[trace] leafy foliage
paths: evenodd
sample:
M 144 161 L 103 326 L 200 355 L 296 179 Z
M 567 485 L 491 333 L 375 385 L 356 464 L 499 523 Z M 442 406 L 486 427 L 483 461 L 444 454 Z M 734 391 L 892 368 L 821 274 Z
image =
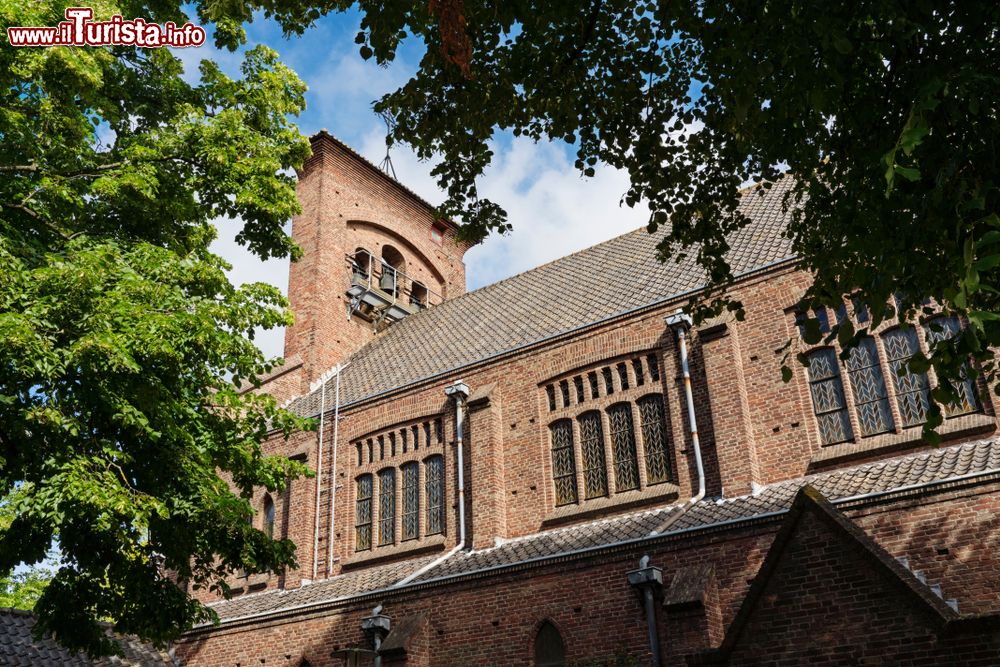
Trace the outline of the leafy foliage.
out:
M 286 434 L 310 424 L 278 408 L 270 396 L 240 393 L 239 386 L 273 367 L 253 344 L 253 331 L 289 323 L 285 300 L 275 288 L 259 283 L 236 288 L 225 278 L 226 262 L 209 252 L 215 221 L 239 217 L 244 223 L 238 239 L 262 258 L 299 254 L 282 226 L 298 210 L 291 171 L 308 156 L 308 144 L 287 118 L 303 109 L 304 84 L 265 47 L 248 51 L 238 80 L 225 76 L 214 63 L 202 61 L 198 85 L 185 82 L 180 62 L 167 50 L 62 48 L 0 50 L 0 497 L 19 489 L 10 501 L 16 517 L 0 530 L 0 572 L 41 561 L 58 539 L 60 566 L 35 603 L 39 633 L 53 631 L 64 644 L 96 654 L 116 649 L 97 621 L 110 618 L 117 630 L 162 643 L 213 614 L 190 595 L 190 586 L 226 591 L 225 576 L 238 569 L 253 573 L 295 566 L 294 544 L 269 537 L 248 523 L 254 489 L 282 490 L 289 478 L 308 473 L 302 465 L 263 452 L 260 443 L 275 431 Z M 26 2 L 0 2 L 3 25 L 55 25 L 69 2 Z M 160 22 L 187 20 L 176 3 L 103 1 L 94 8 L 98 19 L 121 13 Z
M 692 308 L 700 315 L 741 308 L 719 294 L 733 276 L 725 259 L 727 233 L 747 222 L 736 210 L 742 185 L 757 182 L 761 194 L 789 171 L 795 183 L 784 200 L 793 210 L 789 233 L 804 267 L 817 276 L 802 305 L 839 307 L 850 294 L 871 305 L 872 328 L 894 313 L 889 296 L 898 295 L 904 316 L 918 317 L 928 296 L 941 309 L 963 315 L 972 324 L 960 338 L 938 344 L 930 361 L 941 380 L 955 379 L 969 354 L 992 376 L 996 372 L 988 347 L 1000 344 L 1000 252 L 997 145 L 1000 90 L 1000 7 L 996 3 L 850 2 L 836 5 L 785 0 L 761 3 L 594 0 L 585 4 L 464 0 L 433 3 L 401 1 L 359 2 L 364 18 L 357 39 L 360 55 L 387 64 L 406 37 L 424 42 L 426 49 L 417 72 L 408 82 L 376 103 L 376 110 L 394 119 L 389 141 L 409 142 L 421 158 L 443 158 L 433 171 L 449 197 L 441 210 L 466 221 L 465 234 L 476 239 L 509 226 L 501 206 L 479 196 L 475 181 L 492 159 L 489 142 L 498 129 L 534 139 L 565 140 L 577 150 L 576 169 L 589 176 L 600 162 L 628 172 L 631 185 L 621 200 L 627 206 L 649 203 L 651 232 L 669 223 L 661 251 L 664 258 L 694 251 L 716 289 Z M 351 4 L 328 0 L 245 0 L 241 16 L 261 7 L 292 31 L 301 31 L 322 14 Z M 948 382 L 941 382 L 940 398 L 952 398 Z
M 48 563 L 16 571 L 0 572 L 0 607 L 9 607 L 26 610 L 32 609 L 44 590 L 52 576 Z M 0 531 L 6 531 L 16 516 L 14 508 L 17 503 L 18 496 L 22 493 L 22 489 L 15 489 L 8 497 L 0 500 Z

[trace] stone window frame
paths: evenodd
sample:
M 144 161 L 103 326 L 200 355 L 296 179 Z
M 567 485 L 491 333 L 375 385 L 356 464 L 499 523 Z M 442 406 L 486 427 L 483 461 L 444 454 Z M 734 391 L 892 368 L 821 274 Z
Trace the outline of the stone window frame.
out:
M 546 418 L 544 431 L 548 485 L 549 508 L 558 516 L 569 515 L 603 506 L 634 501 L 649 495 L 657 497 L 677 492 L 676 445 L 666 398 L 665 377 L 659 351 L 645 349 L 603 360 L 554 377 L 540 384 L 541 407 Z M 634 488 L 618 490 L 609 410 L 620 405 L 629 405 L 638 481 Z M 645 447 L 645 440 L 639 403 L 652 397 L 662 402 L 662 427 L 669 473 L 668 479 L 651 482 Z M 553 464 L 551 458 L 552 444 L 551 427 L 565 421 L 571 425 L 576 492 L 575 501 L 557 503 Z M 606 494 L 588 496 L 580 419 L 594 412 L 599 413 L 604 455 Z M 559 396 L 561 383 L 565 381 L 572 387 L 576 384 L 575 377 L 580 377 L 585 389 L 583 401 L 575 400 L 565 407 L 558 399 L 555 408 L 551 410 L 549 386 Z M 599 392 L 595 399 L 593 390 L 595 383 Z M 610 376 L 611 386 L 606 385 Z
M 808 368 L 802 368 L 798 375 L 803 382 L 806 405 L 813 427 L 809 438 L 816 442 L 819 452 L 813 456 L 812 463 L 821 463 L 885 448 L 892 448 L 921 442 L 923 422 L 906 426 L 898 403 L 896 384 L 885 345 L 885 336 L 905 326 L 911 327 L 916 335 L 919 351 L 929 355 L 927 324 L 946 315 L 942 313 L 919 317 L 916 322 L 900 321 L 897 316 L 887 317 L 875 329 L 870 328 L 870 307 L 853 298 L 835 311 L 826 313 L 828 321 L 840 321 L 849 316 L 857 331 L 864 328 L 874 341 L 880 368 L 885 385 L 893 427 L 887 431 L 864 436 L 858 414 L 854 388 L 845 360 L 840 359 L 841 346 L 836 340 L 807 347 L 802 352 L 808 355 L 819 349 L 831 348 L 835 350 L 852 437 L 844 441 L 822 443 L 811 392 Z M 978 404 L 976 410 L 949 415 L 943 413 L 944 421 L 937 431 L 943 435 L 970 433 L 986 430 L 994 426 L 993 408 L 980 375 L 976 382 Z M 800 335 L 800 311 L 793 307 L 786 311 L 790 328 L 794 335 Z M 938 379 L 932 367 L 926 373 L 930 392 L 938 385 Z M 960 326 L 964 329 L 969 323 L 960 317 Z M 857 313 L 864 313 L 863 322 L 858 322 Z
M 445 414 L 439 413 L 409 420 L 350 439 L 353 484 L 351 486 L 352 526 L 351 553 L 356 555 L 348 561 L 364 560 L 404 548 L 408 551 L 444 540 L 449 528 L 448 504 L 451 500 L 447 482 L 450 460 L 446 453 Z M 427 465 L 433 459 L 440 459 L 442 478 L 441 531 L 428 532 Z M 403 494 L 404 468 L 417 465 L 417 536 L 404 538 Z M 369 547 L 358 549 L 357 513 L 358 499 L 358 480 L 368 475 L 372 478 L 371 513 L 371 534 Z M 380 529 L 382 516 L 381 507 L 380 472 L 394 470 L 395 509 L 391 542 L 383 542 Z M 379 457 L 379 441 L 385 444 L 385 456 Z M 374 455 L 369 463 L 367 454 L 370 442 Z M 392 441 L 396 444 L 393 454 Z

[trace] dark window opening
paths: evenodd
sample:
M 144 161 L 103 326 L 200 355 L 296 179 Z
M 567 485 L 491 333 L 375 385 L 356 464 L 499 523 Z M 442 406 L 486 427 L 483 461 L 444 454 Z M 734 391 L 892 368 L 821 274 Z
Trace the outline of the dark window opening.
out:
M 635 375 L 636 381 L 636 385 L 640 387 L 644 385 L 645 380 L 642 361 L 638 358 L 632 360 L 633 370 Z
M 604 378 L 605 385 L 606 395 L 612 395 L 614 391 L 612 372 L 610 368 L 606 367 L 602 369 L 602 373 Z
M 570 404 L 570 395 L 568 381 L 563 379 L 560 383 L 560 389 L 562 400 L 562 407 L 568 407 Z
M 660 378 L 657 355 L 653 354 L 647 355 L 647 361 L 650 377 L 652 382 L 659 382 Z
M 591 398 L 595 399 L 599 398 L 599 386 L 598 377 L 596 371 L 591 371 L 588 375 L 589 382 L 591 391 Z
M 534 648 L 534 661 L 535 667 L 565 667 L 566 663 L 564 642 L 555 626 L 549 622 L 545 622 L 539 629 L 535 639 Z
M 581 376 L 577 376 L 574 378 L 574 382 L 576 393 L 576 400 L 578 404 L 583 402 L 585 400 L 584 393 L 584 389 L 583 380 Z
M 626 363 L 622 362 L 617 365 L 617 369 L 619 376 L 621 390 L 629 390 L 629 381 Z
M 548 400 L 548 405 L 549 411 L 553 411 L 556 409 L 555 392 L 554 386 L 550 384 L 546 386 L 546 392 Z

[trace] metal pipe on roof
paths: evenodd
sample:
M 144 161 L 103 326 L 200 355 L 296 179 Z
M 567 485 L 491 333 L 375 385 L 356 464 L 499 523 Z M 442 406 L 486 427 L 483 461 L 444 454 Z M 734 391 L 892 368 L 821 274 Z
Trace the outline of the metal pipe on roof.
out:
M 690 432 L 698 477 L 698 491 L 676 512 L 671 515 L 653 530 L 649 535 L 656 535 L 666 530 L 672 525 L 692 507 L 704 498 L 706 491 L 705 477 L 693 397 L 692 387 L 688 356 L 687 333 L 692 325 L 691 317 L 680 310 L 665 318 L 666 324 L 672 328 L 676 335 L 682 372 Z

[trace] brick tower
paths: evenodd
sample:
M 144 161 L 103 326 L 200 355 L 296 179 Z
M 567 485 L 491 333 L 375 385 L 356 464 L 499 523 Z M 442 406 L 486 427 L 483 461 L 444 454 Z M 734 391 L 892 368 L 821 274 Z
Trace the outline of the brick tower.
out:
M 457 225 L 436 216 L 432 206 L 324 130 L 310 138 L 313 153 L 300 171 L 297 192 L 303 211 L 293 219 L 292 236 L 303 250 L 302 258 L 290 266 L 288 295 L 296 322 L 286 330 L 284 348 L 285 365 L 268 376 L 264 389 L 277 397 L 279 402 L 302 393 L 322 375 L 399 320 L 465 292 L 464 254 L 470 245 L 456 238 Z

